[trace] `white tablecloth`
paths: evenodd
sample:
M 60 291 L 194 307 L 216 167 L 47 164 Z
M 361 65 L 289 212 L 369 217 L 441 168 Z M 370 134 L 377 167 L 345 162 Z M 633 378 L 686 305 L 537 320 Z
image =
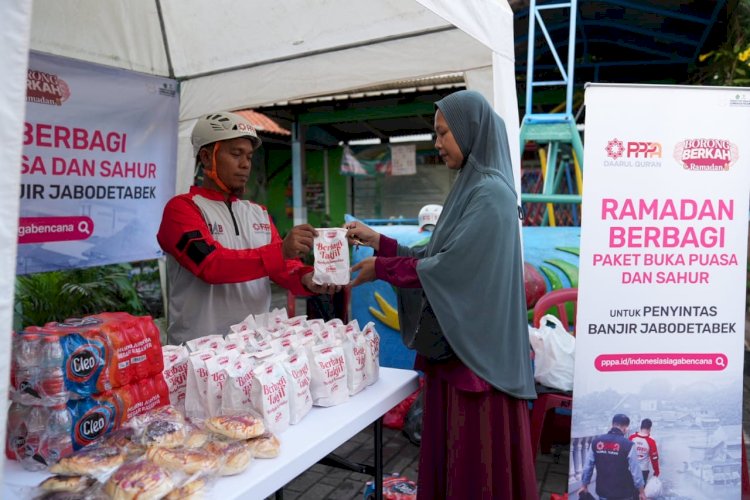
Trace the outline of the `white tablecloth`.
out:
M 417 373 L 413 371 L 381 367 L 379 380 L 343 404 L 327 408 L 314 407 L 299 424 L 291 426 L 278 436 L 281 442 L 281 453 L 276 459 L 258 459 L 253 461 L 244 474 L 218 479 L 209 492 L 209 497 L 225 500 L 239 498 L 262 499 L 272 494 L 373 422 L 418 388 Z M 17 462 L 6 460 L 3 475 L 2 499 L 29 498 L 33 495 L 33 488 L 50 474 L 42 472 L 30 472 L 23 470 Z

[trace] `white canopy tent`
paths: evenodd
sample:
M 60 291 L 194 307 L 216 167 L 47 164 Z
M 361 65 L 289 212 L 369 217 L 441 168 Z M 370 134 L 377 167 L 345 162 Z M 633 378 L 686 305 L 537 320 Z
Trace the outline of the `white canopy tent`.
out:
M 7 348 L 0 350 L 0 388 L 7 389 L 20 177 L 21 136 L 24 117 L 26 68 L 28 49 L 176 79 L 180 82 L 180 114 L 177 192 L 187 191 L 193 176 L 189 135 L 196 117 L 212 111 L 242 109 L 313 96 L 327 95 L 378 84 L 454 72 L 464 72 L 468 87 L 484 93 L 507 122 L 515 171 L 520 172 L 518 137 L 518 109 L 515 87 L 513 14 L 506 0 L 330 0 L 323 2 L 292 0 L 277 2 L 258 0 L 33 0 L 0 0 L 3 14 L 0 24 L 0 63 L 4 69 L 0 79 L 0 141 L 0 166 L 7 175 L 0 187 L 0 208 L 5 222 L 0 229 L 0 274 L 3 278 L 0 293 L 0 338 Z M 0 412 L 0 430 L 5 428 L 5 412 Z M 520 193 L 519 174 L 515 183 Z

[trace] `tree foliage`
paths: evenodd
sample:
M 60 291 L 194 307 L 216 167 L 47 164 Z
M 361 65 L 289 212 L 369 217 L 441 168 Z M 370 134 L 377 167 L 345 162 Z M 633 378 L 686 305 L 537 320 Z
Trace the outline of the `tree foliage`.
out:
M 67 271 L 57 271 L 19 276 L 16 279 L 15 310 L 14 327 L 19 328 L 34 325 L 42 325 L 48 322 L 55 321 L 108 311 L 122 311 L 134 314 L 143 314 L 145 310 L 130 275 L 131 266 L 127 263 Z
M 698 69 L 695 83 L 709 85 L 750 86 L 750 0 L 737 0 L 728 6 L 727 33 L 726 39 L 715 49 L 700 55 Z

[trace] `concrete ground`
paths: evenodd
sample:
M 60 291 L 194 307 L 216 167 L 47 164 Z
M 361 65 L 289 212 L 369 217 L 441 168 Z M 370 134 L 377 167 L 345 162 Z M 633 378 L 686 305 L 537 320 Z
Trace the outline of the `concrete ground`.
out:
M 283 500 L 320 500 L 324 499 L 339 500 L 351 500 L 364 499 L 363 494 L 367 481 L 372 480 L 371 476 L 350 472 L 332 467 L 317 464 L 290 482 L 283 490 Z M 385 473 L 398 473 L 416 482 L 418 474 L 419 448 L 408 441 L 400 431 L 384 427 L 383 440 L 384 444 L 383 459 Z M 537 478 L 541 500 L 549 500 L 552 493 L 560 494 L 567 491 L 569 462 L 568 448 L 565 444 L 553 446 L 551 454 L 539 454 L 536 463 Z M 372 431 L 368 428 L 355 436 L 336 450 L 335 453 L 354 462 L 373 463 Z M 750 352 L 750 341 L 746 341 L 743 407 L 743 429 L 746 445 L 750 445 L 749 433 L 750 427 Z M 274 306 L 283 307 L 285 304 L 280 296 L 274 295 Z M 750 333 L 750 313 L 746 323 L 746 338 Z M 304 303 L 298 303 L 296 308 L 304 313 Z
M 284 490 L 283 500 L 316 500 L 320 499 L 343 500 L 362 500 L 366 482 L 372 480 L 370 476 L 346 471 L 331 467 L 317 464 L 293 480 Z M 569 460 L 568 454 L 569 450 L 566 445 L 555 445 L 550 454 L 539 454 L 536 463 L 537 478 L 541 500 L 550 500 L 552 492 L 560 494 L 567 491 Z M 418 475 L 419 449 L 408 441 L 399 430 L 384 428 L 384 445 L 383 456 L 385 473 L 398 473 L 416 482 Z M 337 454 L 354 462 L 373 463 L 372 433 L 369 428 L 355 436 L 336 450 Z M 747 437 L 750 423 L 750 377 L 746 373 L 744 378 L 743 419 L 743 430 L 746 436 L 746 443 L 750 443 Z

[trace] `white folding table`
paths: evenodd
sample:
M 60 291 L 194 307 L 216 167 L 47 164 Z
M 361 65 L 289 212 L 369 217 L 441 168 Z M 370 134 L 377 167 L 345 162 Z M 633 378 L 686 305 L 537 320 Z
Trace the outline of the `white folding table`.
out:
M 262 499 L 277 492 L 277 498 L 285 485 L 310 467 L 324 458 L 367 426 L 374 423 L 375 465 L 361 467 L 375 475 L 376 495 L 382 498 L 382 483 L 378 476 L 382 477 L 382 416 L 418 388 L 418 376 L 416 371 L 381 367 L 379 380 L 342 404 L 326 408 L 315 407 L 296 425 L 291 426 L 278 436 L 281 442 L 281 450 L 279 456 L 273 459 L 255 459 L 244 473 L 218 479 L 210 489 L 210 498 L 235 499 Z M 6 459 L 3 472 L 2 498 L 32 498 L 33 488 L 50 475 L 44 472 L 31 472 L 23 470 L 17 462 Z

